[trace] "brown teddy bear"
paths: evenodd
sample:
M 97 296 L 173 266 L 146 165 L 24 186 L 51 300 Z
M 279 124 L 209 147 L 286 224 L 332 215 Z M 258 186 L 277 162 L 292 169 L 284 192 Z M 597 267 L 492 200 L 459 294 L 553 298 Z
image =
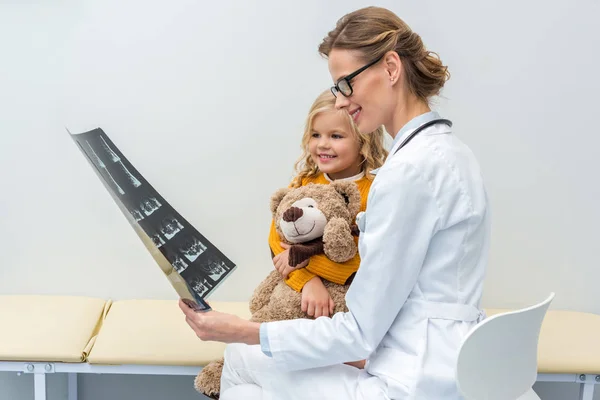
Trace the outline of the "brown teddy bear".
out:
M 289 259 L 288 264 L 293 267 L 300 264 L 313 255 L 323 253 L 330 259 L 336 262 L 346 262 L 357 254 L 356 242 L 353 236 L 359 234 L 354 221 L 360 209 L 360 194 L 355 182 L 335 181 L 329 184 L 310 184 L 296 188 L 281 188 L 272 195 L 270 207 L 276 229 L 283 242 L 290 244 Z M 263 322 L 310 317 L 301 310 L 301 294 L 289 287 L 284 281 L 278 271 L 273 270 L 255 289 L 249 304 L 252 315 L 250 321 Z M 223 358 L 205 366 L 195 380 L 195 387 L 197 391 L 213 399 L 219 399 L 220 382 L 223 363 Z M 345 296 L 350 284 L 341 285 L 323 280 L 335 304 L 334 313 L 346 311 Z

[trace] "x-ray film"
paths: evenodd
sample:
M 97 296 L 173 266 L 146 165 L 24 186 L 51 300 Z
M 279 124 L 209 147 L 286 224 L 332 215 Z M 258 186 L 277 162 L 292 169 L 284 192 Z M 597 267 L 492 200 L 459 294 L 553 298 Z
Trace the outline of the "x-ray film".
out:
M 130 163 L 102 129 L 98 128 L 87 132 L 70 135 L 93 167 L 98 176 L 131 225 L 180 297 L 192 308 L 198 311 L 211 310 L 205 300 L 237 266 L 233 263 L 171 206 Z

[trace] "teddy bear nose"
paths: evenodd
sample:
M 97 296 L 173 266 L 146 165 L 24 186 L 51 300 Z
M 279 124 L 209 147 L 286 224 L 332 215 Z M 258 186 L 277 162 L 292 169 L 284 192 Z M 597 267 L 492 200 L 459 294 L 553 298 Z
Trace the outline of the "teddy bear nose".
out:
M 285 211 L 283 215 L 283 220 L 286 222 L 294 222 L 298 220 L 298 219 L 302 217 L 303 213 L 302 209 L 297 207 L 291 207 Z

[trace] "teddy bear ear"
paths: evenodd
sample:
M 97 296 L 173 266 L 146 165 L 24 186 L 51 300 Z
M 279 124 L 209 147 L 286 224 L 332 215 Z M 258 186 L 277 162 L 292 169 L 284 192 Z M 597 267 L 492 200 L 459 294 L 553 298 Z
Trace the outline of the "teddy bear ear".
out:
M 354 216 L 360 211 L 361 201 L 360 193 L 358 187 L 355 182 L 347 181 L 334 181 L 329 184 L 343 197 L 351 215 Z
M 282 200 L 287 194 L 291 189 L 289 188 L 280 188 L 271 196 L 270 205 L 270 210 L 273 215 L 274 216 L 278 207 Z

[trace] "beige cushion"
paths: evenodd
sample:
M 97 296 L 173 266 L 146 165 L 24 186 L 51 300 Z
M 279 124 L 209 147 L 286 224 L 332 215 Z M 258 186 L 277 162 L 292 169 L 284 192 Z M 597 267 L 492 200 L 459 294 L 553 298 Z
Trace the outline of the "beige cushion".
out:
M 157 365 L 202 366 L 223 356 L 225 344 L 214 342 L 204 342 L 199 339 L 185 321 L 185 316 L 178 306 L 177 300 L 126 300 L 113 302 L 87 361 L 92 364 L 134 364 Z M 247 302 L 210 302 L 213 309 L 238 315 L 245 319 L 251 318 Z
M 93 338 L 98 329 L 107 305 L 111 303 L 103 299 L 69 296 L 15 295 L 2 295 L 0 299 L 0 360 L 7 361 L 44 361 L 67 362 L 83 362 L 93 342 Z
M 538 351 L 538 373 L 569 373 L 600 374 L 600 315 L 573 311 L 549 310 L 544 319 L 540 333 Z M 486 309 L 487 316 L 491 316 L 509 310 L 501 309 Z

